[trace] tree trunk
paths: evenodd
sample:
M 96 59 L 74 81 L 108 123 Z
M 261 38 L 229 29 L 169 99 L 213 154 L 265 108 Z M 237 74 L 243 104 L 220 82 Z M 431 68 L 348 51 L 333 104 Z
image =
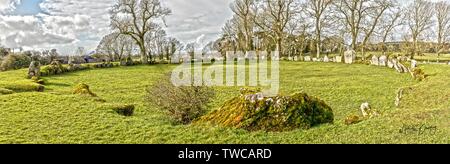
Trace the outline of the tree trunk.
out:
M 140 37 L 140 42 L 138 43 L 140 48 L 140 50 L 141 60 L 142 64 L 148 64 L 148 60 L 146 51 L 145 46 L 145 42 L 144 37 Z
M 321 36 L 320 27 L 321 29 L 320 24 L 320 19 L 318 19 L 320 18 L 316 19 L 316 37 L 317 41 L 316 42 L 317 58 L 320 58 L 321 46 Z

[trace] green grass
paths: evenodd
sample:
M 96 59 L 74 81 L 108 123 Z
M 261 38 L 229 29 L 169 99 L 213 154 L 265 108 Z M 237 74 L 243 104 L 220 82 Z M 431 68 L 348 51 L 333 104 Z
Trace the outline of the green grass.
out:
M 152 106 L 146 105 L 144 98 L 146 88 L 155 82 L 166 73 L 172 70 L 174 66 L 163 65 L 149 66 L 119 67 L 108 69 L 89 70 L 43 78 L 48 81 L 45 92 L 26 92 L 0 96 L 0 143 L 449 143 L 450 79 L 450 65 L 428 65 L 422 66 L 426 73 L 432 75 L 423 82 L 413 81 L 409 74 L 399 74 L 390 69 L 364 65 L 349 65 L 329 63 L 295 63 L 281 62 L 281 93 L 286 94 L 302 91 L 325 100 L 333 108 L 335 115 L 335 123 L 318 126 L 311 129 L 277 133 L 267 132 L 248 132 L 243 130 L 205 125 L 173 125 L 164 114 Z M 112 111 L 101 108 L 105 104 L 94 98 L 72 94 L 73 88 L 78 83 L 87 83 L 95 94 L 110 103 L 136 104 L 135 114 L 131 117 L 120 116 Z M 345 117 L 351 114 L 358 114 L 359 104 L 369 101 L 374 108 L 380 112 L 381 116 L 350 126 L 344 124 Z M 216 87 L 217 96 L 210 110 L 216 109 L 225 101 L 239 94 L 239 87 Z M 438 131 L 434 134 L 402 134 L 398 132 L 403 125 L 424 124 L 437 127 Z M 26 70 L 0 72 L 0 82 L 11 82 L 25 80 Z M 409 86 L 414 88 L 406 93 L 401 108 L 395 108 L 394 101 L 397 89 Z

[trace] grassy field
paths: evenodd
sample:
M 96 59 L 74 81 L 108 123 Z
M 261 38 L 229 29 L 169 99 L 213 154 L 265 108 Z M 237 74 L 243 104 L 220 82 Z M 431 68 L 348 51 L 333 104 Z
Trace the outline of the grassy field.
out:
M 48 82 L 45 93 L 32 92 L 0 95 L 0 143 L 446 143 L 450 143 L 449 133 L 450 89 L 450 65 L 429 65 L 421 66 L 430 77 L 422 82 L 413 81 L 409 74 L 399 74 L 391 69 L 364 65 L 349 65 L 329 63 L 297 63 L 281 62 L 281 93 L 286 94 L 302 91 L 325 100 L 333 109 L 335 114 L 335 123 L 318 126 L 308 130 L 298 130 L 287 132 L 248 132 L 243 130 L 203 125 L 198 126 L 188 125 L 173 125 L 164 114 L 152 106 L 147 106 L 144 97 L 146 88 L 175 67 L 166 65 L 122 67 L 108 69 L 90 70 L 45 78 Z M 79 83 L 85 83 L 90 85 L 93 92 L 108 102 L 137 104 L 137 109 L 133 117 L 124 117 L 100 108 L 103 103 L 90 98 L 71 94 L 74 86 Z M 345 116 L 358 113 L 359 104 L 367 101 L 371 103 L 372 107 L 380 112 L 382 115 L 351 126 L 344 125 Z M 239 94 L 239 87 L 216 87 L 217 96 L 210 110 L 216 109 L 225 101 Z M 0 82 L 13 82 L 25 79 L 26 70 L 16 70 L 16 71 L 0 72 Z M 398 132 L 405 127 L 415 127 L 420 125 L 435 126 L 437 131 L 426 131 L 422 134 Z M 397 109 L 394 104 L 397 90 L 404 87 L 413 88 L 406 91 L 402 106 Z

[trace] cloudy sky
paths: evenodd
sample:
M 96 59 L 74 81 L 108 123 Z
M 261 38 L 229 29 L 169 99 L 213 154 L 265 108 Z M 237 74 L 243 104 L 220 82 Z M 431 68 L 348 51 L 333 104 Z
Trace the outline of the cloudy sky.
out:
M 25 49 L 47 49 L 56 48 L 62 53 L 69 53 L 74 51 L 76 47 L 82 46 L 90 50 L 94 50 L 101 38 L 110 32 L 108 11 L 110 6 L 114 4 L 115 0 L 0 0 L 0 45 L 7 47 L 22 47 Z M 226 20 L 232 16 L 229 6 L 232 0 L 162 0 L 163 4 L 172 9 L 172 15 L 167 18 L 167 31 L 169 35 L 177 38 L 183 42 L 190 42 L 198 39 L 209 40 L 216 38 Z

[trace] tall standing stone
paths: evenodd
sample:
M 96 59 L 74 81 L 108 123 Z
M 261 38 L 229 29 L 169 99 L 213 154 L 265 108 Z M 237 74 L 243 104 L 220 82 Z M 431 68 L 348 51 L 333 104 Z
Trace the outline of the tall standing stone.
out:
M 353 50 L 349 50 L 344 53 L 345 63 L 348 64 L 352 64 L 354 61 L 355 56 L 356 58 L 356 52 Z
M 387 63 L 387 56 L 384 55 L 380 57 L 379 60 L 379 66 L 381 66 L 386 67 Z
M 325 56 L 323 62 L 330 62 L 330 58 L 329 60 L 328 56 Z
M 30 78 L 34 77 L 38 77 L 39 79 L 40 75 L 40 62 L 36 61 L 32 61 L 30 64 L 28 71 L 28 77 Z
M 338 63 L 342 63 L 342 56 L 335 56 L 335 62 Z
M 375 55 L 374 54 L 371 60 L 371 65 L 373 65 L 378 66 L 379 64 L 379 60 L 377 56 Z
M 418 62 L 415 60 L 411 60 L 411 69 L 415 69 L 418 65 Z

